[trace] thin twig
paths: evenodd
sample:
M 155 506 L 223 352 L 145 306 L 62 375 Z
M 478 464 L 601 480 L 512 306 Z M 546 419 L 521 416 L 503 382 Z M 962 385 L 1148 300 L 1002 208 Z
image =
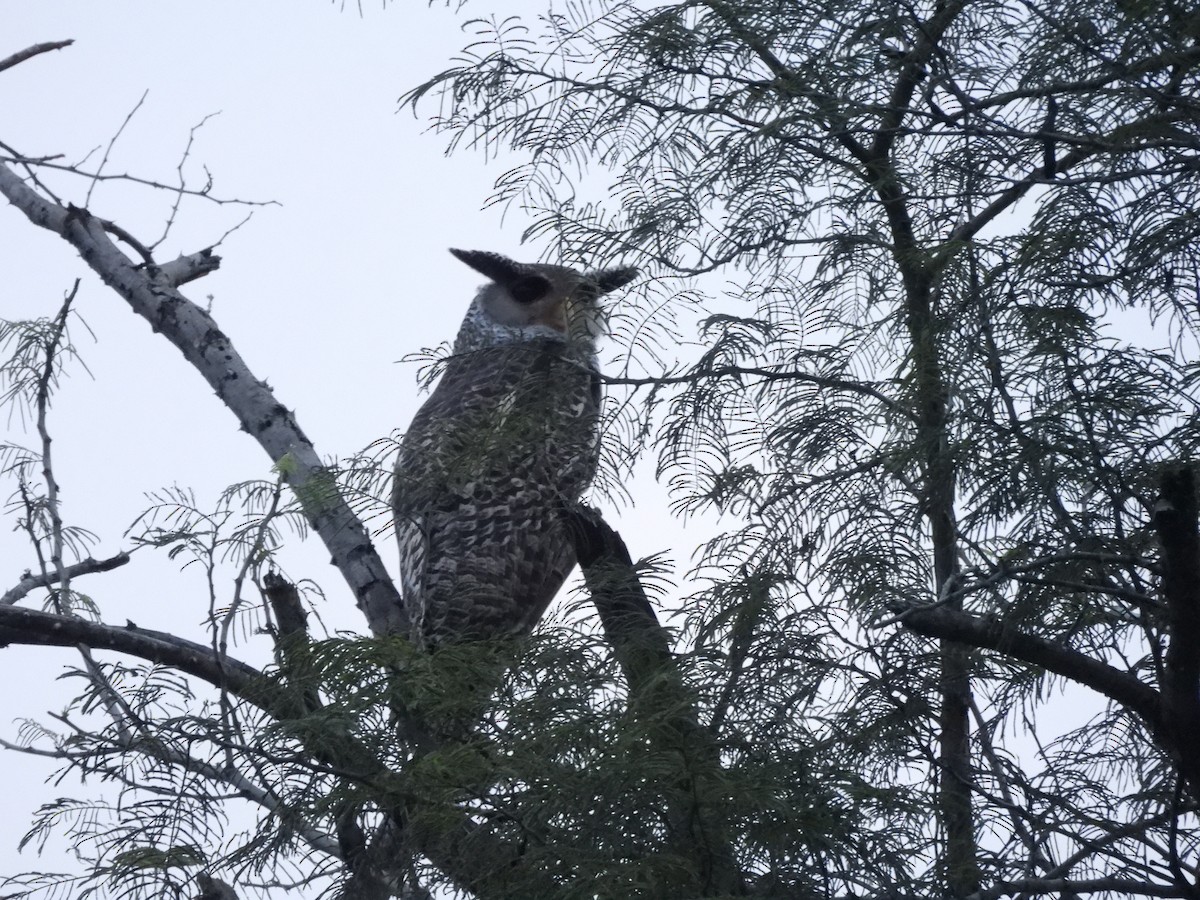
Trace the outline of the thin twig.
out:
M 63 154 L 58 154 L 42 157 L 26 157 L 4 142 L 0 141 L 0 148 L 9 156 L 0 157 L 22 167 L 26 174 L 27 180 L 56 203 L 62 204 L 63 200 L 47 185 L 40 179 L 34 167 L 51 164 L 55 160 L 63 158 Z M 56 167 L 62 164 L 52 164 Z
M 221 657 L 226 655 L 228 648 L 228 635 L 234 619 L 238 610 L 244 602 L 243 590 L 246 577 L 250 571 L 260 561 L 259 556 L 265 546 L 270 524 L 277 515 L 282 496 L 283 478 L 277 478 L 269 506 L 258 525 L 252 545 L 246 552 L 245 557 L 233 580 L 234 588 L 233 597 L 221 620 L 218 632 L 214 634 L 214 651 Z
M 179 178 L 179 186 L 162 234 L 157 241 L 151 244 L 151 249 L 155 249 L 167 238 L 174 223 L 186 190 L 186 177 L 184 173 L 184 167 L 189 157 L 198 131 L 213 117 L 220 114 L 219 111 L 204 116 L 201 121 L 190 129 L 189 137 L 182 155 L 177 166 L 177 171 Z M 204 187 L 200 191 L 201 196 L 207 196 L 213 186 L 213 180 L 211 174 L 205 169 L 207 177 Z
M 40 539 L 35 526 L 36 504 L 30 490 L 26 476 L 28 466 L 32 463 L 22 463 L 18 477 L 18 491 L 25 514 L 25 518 L 20 524 L 21 529 L 28 535 L 33 546 L 41 578 L 48 584 L 57 582 L 57 574 L 52 574 L 47 564 Z
M 878 390 L 866 384 L 825 376 L 821 376 L 789 369 L 761 367 L 720 366 L 682 374 L 665 373 L 658 376 L 637 377 L 601 376 L 605 384 L 633 386 L 653 386 L 694 383 L 709 378 L 752 376 L 768 381 L 797 381 L 835 390 L 840 390 L 867 396 L 875 400 L 891 412 L 912 419 L 914 414 Z
M 135 250 L 147 264 L 154 264 L 153 256 L 151 251 L 129 232 L 114 222 L 101 219 L 101 223 L 106 230 Z
M 86 171 L 77 165 L 56 163 L 48 161 L 58 157 L 29 157 L 13 152 L 11 148 L 6 147 L 7 154 L 0 157 L 0 163 L 10 163 L 27 167 L 47 168 L 80 176 L 95 181 L 125 181 L 156 189 L 174 192 L 181 190 L 177 187 L 151 179 L 143 178 L 126 173 L 118 174 L 106 174 Z M 185 195 L 199 197 L 218 205 L 269 206 L 277 206 L 281 205 L 277 200 L 258 201 L 235 198 L 220 198 L 200 190 L 182 190 Z M 55 201 L 61 203 L 58 197 L 47 191 L 47 195 L 52 197 Z M 38 182 L 38 187 L 45 190 L 45 186 Z
M 232 234 L 248 223 L 252 218 L 254 213 L 252 211 L 247 213 L 243 219 L 228 229 L 214 242 L 213 247 L 219 246 Z
M 127 702 L 96 662 L 88 646 L 82 643 L 75 646 L 82 658 L 88 678 L 95 687 L 100 700 L 108 714 L 118 735 L 124 744 L 130 745 L 136 740 L 130 726 L 135 725 L 143 740 L 153 740 L 145 722 L 136 715 Z
M 1030 832 L 1023 820 L 1023 811 L 1013 797 L 1008 778 L 1005 772 L 992 740 L 989 724 L 985 719 L 974 697 L 969 700 L 970 712 L 976 724 L 976 736 L 985 757 L 988 761 L 1003 801 L 1003 806 L 1009 813 L 1011 823 L 1015 832 L 1028 851 L 1028 862 L 1031 867 L 1035 867 L 1043 873 L 1052 868 L 1053 862 L 1048 856 L 1044 840 L 1040 839 Z
M 50 336 L 44 347 L 45 359 L 43 368 L 37 383 L 36 402 L 36 415 L 37 429 L 41 442 L 42 472 L 47 491 L 47 507 L 51 528 L 51 560 L 59 587 L 58 596 L 66 595 L 70 587 L 70 574 L 63 563 L 63 527 L 59 508 L 58 485 L 54 476 L 51 455 L 51 439 L 47 424 L 47 414 L 57 355 L 65 332 L 67 318 L 81 281 L 77 279 L 66 297 L 53 324 Z
M 95 174 L 85 196 L 83 207 L 90 206 L 91 197 L 94 189 L 101 179 L 101 174 L 109 159 L 110 154 L 116 142 L 134 116 L 142 106 L 148 94 L 147 88 L 127 115 L 122 123 L 110 140 Z

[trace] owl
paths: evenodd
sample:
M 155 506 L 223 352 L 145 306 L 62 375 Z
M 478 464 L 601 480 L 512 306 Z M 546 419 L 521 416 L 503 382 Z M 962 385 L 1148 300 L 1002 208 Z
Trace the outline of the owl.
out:
M 560 510 L 579 500 L 597 470 L 601 386 L 595 343 L 606 330 L 606 315 L 600 303 L 601 296 L 630 282 L 638 272 L 630 267 L 582 272 L 564 266 L 522 264 L 490 252 L 451 250 L 452 255 L 489 279 L 470 304 L 438 384 L 414 418 L 401 443 L 394 476 L 392 503 L 401 561 L 401 586 L 415 641 L 431 648 L 448 643 L 525 635 L 531 631 L 577 562 Z

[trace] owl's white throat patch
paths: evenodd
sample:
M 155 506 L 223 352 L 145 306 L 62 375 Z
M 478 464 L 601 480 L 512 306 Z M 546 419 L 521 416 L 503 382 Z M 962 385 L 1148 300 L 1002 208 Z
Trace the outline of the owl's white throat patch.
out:
M 523 318 L 511 315 L 499 318 L 490 312 L 483 297 L 486 287 L 472 304 L 465 317 L 455 343 L 455 352 L 461 352 L 482 347 L 523 342 L 538 338 L 547 338 L 564 342 L 577 340 L 576 336 L 568 333 L 566 317 L 560 306 L 556 317 L 539 317 L 531 315 Z

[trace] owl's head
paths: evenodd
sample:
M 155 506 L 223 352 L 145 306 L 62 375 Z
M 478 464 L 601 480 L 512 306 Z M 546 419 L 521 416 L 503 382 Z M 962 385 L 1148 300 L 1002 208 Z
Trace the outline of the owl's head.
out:
M 600 297 L 632 281 L 638 273 L 638 269 L 626 267 L 581 272 L 569 267 L 541 264 L 523 264 L 491 252 L 450 249 L 454 256 L 491 280 L 478 292 L 465 323 L 488 328 L 496 337 L 514 339 L 541 335 L 591 343 L 604 332 L 604 313 L 599 302 Z

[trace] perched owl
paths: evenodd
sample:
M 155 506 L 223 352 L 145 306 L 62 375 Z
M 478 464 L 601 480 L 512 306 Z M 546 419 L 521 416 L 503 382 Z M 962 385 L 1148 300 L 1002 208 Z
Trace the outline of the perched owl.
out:
M 582 273 L 564 266 L 522 264 L 489 252 L 450 250 L 460 260 L 491 280 L 479 290 L 466 314 L 442 376 L 404 435 L 396 467 L 392 500 L 401 561 L 401 587 L 417 640 L 431 647 L 450 642 L 529 634 L 577 561 L 559 511 L 580 498 L 596 471 L 601 388 L 595 341 L 604 331 L 606 317 L 599 302 L 602 295 L 628 283 L 638 274 L 634 268 L 619 268 Z

